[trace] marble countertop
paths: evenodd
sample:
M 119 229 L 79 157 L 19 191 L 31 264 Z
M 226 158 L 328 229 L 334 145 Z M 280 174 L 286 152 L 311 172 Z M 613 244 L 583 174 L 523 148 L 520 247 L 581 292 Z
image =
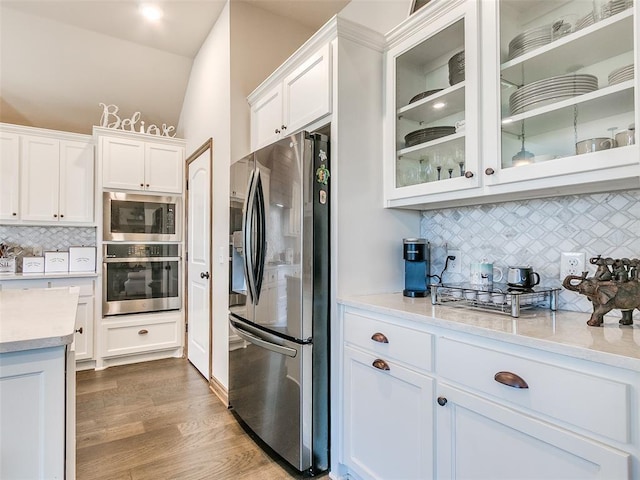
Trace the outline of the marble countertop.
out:
M 56 288 L 0 291 L 0 353 L 5 353 L 66 345 L 72 343 L 74 337 L 75 323 L 79 294 L 78 287 Z
M 514 318 L 509 315 L 466 308 L 438 305 L 432 305 L 430 298 L 408 298 L 399 293 L 339 297 L 338 302 L 346 306 L 351 306 L 382 314 L 398 316 L 406 319 L 520 345 L 541 349 L 556 353 L 589 360 L 640 372 L 640 323 L 636 320 L 633 326 L 619 326 L 617 317 L 605 317 L 605 324 L 601 327 L 589 327 L 586 323 L 589 318 L 589 313 L 561 311 L 554 312 L 541 308 L 523 312 L 519 318 Z
M 55 273 L 0 273 L 0 281 L 9 280 L 24 280 L 47 279 L 81 278 L 86 277 L 97 277 L 97 272 L 57 272 Z

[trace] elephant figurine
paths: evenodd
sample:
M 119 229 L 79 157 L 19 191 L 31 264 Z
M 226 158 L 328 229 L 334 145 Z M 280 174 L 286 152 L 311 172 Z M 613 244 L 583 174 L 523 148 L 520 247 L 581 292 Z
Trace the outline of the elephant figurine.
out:
M 587 278 L 587 271 L 582 276 L 572 275 L 567 276 L 563 282 L 563 288 L 585 295 L 592 302 L 594 310 L 587 324 L 591 326 L 602 326 L 604 315 L 613 309 L 620 309 L 622 313 L 621 325 L 633 325 L 632 313 L 634 309 L 640 309 L 640 281 L 628 281 L 602 280 L 596 277 Z

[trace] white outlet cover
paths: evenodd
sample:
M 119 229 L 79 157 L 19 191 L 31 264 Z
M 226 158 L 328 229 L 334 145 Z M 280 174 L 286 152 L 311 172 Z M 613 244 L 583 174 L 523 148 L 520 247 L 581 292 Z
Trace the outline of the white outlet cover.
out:
M 461 251 L 456 249 L 447 250 L 447 256 L 456 256 L 455 260 L 449 260 L 447 271 L 449 273 L 461 273 Z
M 583 252 L 561 252 L 560 271 L 560 279 L 562 280 L 570 275 L 575 275 L 580 276 L 586 269 L 586 254 Z

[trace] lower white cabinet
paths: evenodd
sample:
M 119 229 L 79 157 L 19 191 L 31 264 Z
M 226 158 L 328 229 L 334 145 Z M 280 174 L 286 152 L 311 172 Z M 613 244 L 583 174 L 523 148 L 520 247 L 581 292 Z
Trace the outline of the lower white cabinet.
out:
M 506 406 L 441 383 L 438 387 L 437 429 L 438 444 L 437 469 L 437 479 L 484 479 L 505 480 L 528 479 L 630 479 L 630 455 L 607 445 L 561 428 L 532 416 L 513 410 Z M 551 398 L 554 392 L 549 392 Z
M 395 362 L 381 359 L 371 354 L 345 346 L 344 357 L 344 459 L 351 470 L 362 478 L 407 480 L 433 478 L 433 396 L 434 382 L 432 378 L 403 367 Z
M 106 360 L 106 364 L 125 363 L 172 356 L 180 356 L 182 352 L 182 339 L 183 333 L 181 312 L 165 312 L 167 313 L 124 315 L 107 317 L 103 318 L 101 328 L 101 358 Z M 110 362 L 109 360 L 123 357 L 122 361 Z M 145 354 L 152 355 L 144 358 Z M 125 357 L 131 357 L 128 361 Z
M 416 479 L 478 479 L 507 480 L 529 479 L 632 480 L 640 477 L 640 372 L 499 341 L 434 325 L 343 305 L 341 309 L 342 343 L 339 418 L 342 424 L 337 466 L 333 469 L 340 478 L 399 480 Z
M 68 355 L 68 347 L 60 346 L 0 354 L 0 425 L 0 446 L 0 479 L 75 479 L 74 471 L 65 473 L 65 462 L 69 467 L 75 463 L 75 450 L 64 451 L 68 436 L 75 436 L 75 430 L 65 431 L 70 424 L 64 419 L 75 418 L 75 398 L 66 396 L 73 392 L 67 389 L 70 383 L 75 384 L 75 368 L 67 368 L 66 361 L 73 361 L 73 354 Z

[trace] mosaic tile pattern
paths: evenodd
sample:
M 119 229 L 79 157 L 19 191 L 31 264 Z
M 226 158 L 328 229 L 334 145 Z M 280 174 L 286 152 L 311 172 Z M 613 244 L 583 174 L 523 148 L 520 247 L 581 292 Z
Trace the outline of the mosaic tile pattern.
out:
M 444 282 L 462 282 L 468 280 L 470 264 L 486 259 L 505 271 L 509 265 L 531 265 L 540 275 L 545 285 L 561 284 L 559 263 L 561 252 L 585 252 L 588 259 L 599 254 L 615 258 L 640 258 L 640 189 L 620 192 L 588 195 L 574 195 L 543 199 L 464 207 L 422 212 L 421 233 L 431 244 L 432 272 L 439 274 L 443 269 L 447 246 L 461 251 L 461 274 L 444 273 Z M 559 308 L 567 310 L 590 312 L 592 308 L 590 302 L 583 296 L 563 289 L 560 295 Z M 590 275 L 596 270 L 589 264 Z
M 26 226 L 0 225 L 0 242 L 25 249 L 25 254 L 33 254 L 33 249 L 39 249 L 44 252 L 45 251 L 61 250 L 66 251 L 69 246 L 96 246 L 96 228 L 92 227 L 68 227 L 46 226 Z M 19 271 L 22 263 L 18 261 Z

